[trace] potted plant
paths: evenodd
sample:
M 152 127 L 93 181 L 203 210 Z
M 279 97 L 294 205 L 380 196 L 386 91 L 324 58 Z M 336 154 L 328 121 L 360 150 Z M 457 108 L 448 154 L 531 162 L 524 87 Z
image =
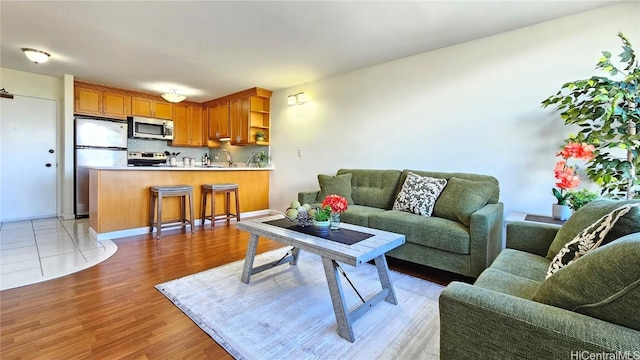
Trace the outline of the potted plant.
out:
M 269 162 L 270 158 L 265 151 L 261 151 L 256 154 L 255 159 L 257 161 L 258 167 L 265 167 L 268 162 Z
M 266 136 L 266 135 L 265 131 L 262 130 L 258 130 L 255 135 L 256 139 L 256 141 L 264 141 Z
M 569 207 L 574 211 L 576 211 L 583 206 L 588 203 L 598 198 L 599 194 L 595 192 L 588 189 L 584 189 L 576 191 L 569 191 Z
M 325 206 L 316 208 L 313 214 L 314 219 L 313 224 L 314 230 L 319 234 L 324 235 L 328 234 L 330 226 L 331 205 L 327 205 Z
M 588 161 L 594 158 L 593 152 L 594 146 L 583 143 L 568 142 L 556 155 L 563 158 L 556 163 L 554 170 L 554 175 L 556 179 L 556 188 L 552 188 L 552 194 L 557 198 L 557 203 L 552 206 L 552 216 L 557 219 L 562 220 L 567 220 L 571 214 L 570 206 L 566 203 L 570 200 L 570 191 L 580 184 L 580 180 L 577 174 L 577 166 L 574 165 L 570 166 L 567 163 L 570 158 L 574 158 Z
M 618 198 L 630 199 L 637 195 L 640 182 L 640 110 L 637 105 L 640 94 L 640 68 L 630 42 L 622 33 L 618 33 L 623 51 L 619 55 L 621 67 L 614 65 L 611 61 L 611 53 L 605 51 L 595 67 L 609 73 L 612 77 L 594 76 L 588 79 L 574 81 L 564 84 L 559 92 L 542 102 L 543 107 L 553 106 L 561 112 L 560 116 L 566 124 L 578 125 L 581 129 L 578 133 L 569 137 L 569 142 L 584 143 L 595 146 L 594 157 L 587 165 L 587 176 L 602 188 L 602 195 Z M 626 157 L 621 157 L 620 153 L 626 153 Z

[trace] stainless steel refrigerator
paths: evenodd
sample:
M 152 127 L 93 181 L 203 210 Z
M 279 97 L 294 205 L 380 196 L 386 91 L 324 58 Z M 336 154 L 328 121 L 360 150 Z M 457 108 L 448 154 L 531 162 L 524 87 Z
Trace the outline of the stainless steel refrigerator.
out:
M 126 121 L 111 120 L 82 117 L 75 117 L 75 211 L 76 217 L 87 217 L 89 213 L 89 166 L 127 166 L 127 125 Z

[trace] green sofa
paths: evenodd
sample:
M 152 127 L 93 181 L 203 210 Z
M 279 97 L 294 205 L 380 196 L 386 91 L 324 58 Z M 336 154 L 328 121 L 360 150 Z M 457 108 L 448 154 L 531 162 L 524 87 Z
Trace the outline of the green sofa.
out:
M 503 204 L 499 202 L 499 183 L 494 177 L 476 174 L 432 172 L 413 170 L 340 169 L 335 176 L 319 175 L 320 190 L 300 192 L 297 199 L 302 203 L 315 204 L 321 203 L 326 195 L 337 194 L 346 197 L 349 202 L 347 211 L 341 214 L 341 221 L 349 223 L 403 234 L 407 237 L 405 244 L 387 254 L 388 256 L 476 278 L 494 259 L 502 248 L 503 212 Z M 394 202 L 409 172 L 434 178 L 447 179 L 448 183 L 436 201 L 431 217 L 418 215 L 404 211 L 392 210 Z
M 640 359 L 640 207 L 636 207 L 618 220 L 607 236 L 614 240 L 592 250 L 546 278 L 550 263 L 565 245 L 592 224 L 621 204 L 640 203 L 638 200 L 621 202 L 600 199 L 586 205 L 578 211 L 562 226 L 525 222 L 508 223 L 506 234 L 507 248 L 501 252 L 492 265 L 479 276 L 473 285 L 460 282 L 451 282 L 440 295 L 440 359 L 610 359 L 613 353 L 623 354 L 618 359 Z

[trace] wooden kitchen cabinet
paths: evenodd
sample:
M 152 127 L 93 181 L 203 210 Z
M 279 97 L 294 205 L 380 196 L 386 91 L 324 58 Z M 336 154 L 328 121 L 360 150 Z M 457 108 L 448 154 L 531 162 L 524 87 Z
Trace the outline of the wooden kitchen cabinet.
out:
M 234 99 L 229 102 L 229 115 L 231 131 L 231 145 L 243 145 L 249 143 L 249 128 L 248 124 L 250 96 Z
M 173 120 L 173 104 L 163 100 L 158 100 L 150 98 L 133 96 L 131 99 L 131 114 L 135 116 L 139 116 Z
M 75 114 L 99 116 L 122 119 L 126 119 L 130 112 L 131 102 L 131 96 L 126 94 L 108 90 L 94 85 L 84 85 L 76 84 L 74 91 L 74 103 Z
M 228 102 L 224 102 L 207 107 L 208 115 L 208 139 L 218 140 L 222 138 L 230 138 L 229 104 Z
M 269 145 L 270 133 L 270 99 L 272 91 L 256 87 L 203 103 L 207 110 L 208 120 L 209 139 L 216 139 L 223 138 L 224 131 L 219 125 L 222 118 L 221 113 L 228 113 L 229 135 L 231 144 L 236 145 Z M 260 131 L 265 134 L 264 140 L 259 142 L 256 139 L 256 134 Z M 229 109 L 217 108 L 221 104 L 225 104 Z
M 249 142 L 253 144 L 262 145 L 269 145 L 270 135 L 270 97 L 258 96 L 251 96 L 250 99 L 249 126 Z M 257 140 L 257 132 L 264 132 L 264 140 L 260 141 Z
M 201 105 L 194 103 L 178 103 L 173 105 L 174 138 L 171 142 L 171 146 L 184 146 L 203 147 L 203 114 Z

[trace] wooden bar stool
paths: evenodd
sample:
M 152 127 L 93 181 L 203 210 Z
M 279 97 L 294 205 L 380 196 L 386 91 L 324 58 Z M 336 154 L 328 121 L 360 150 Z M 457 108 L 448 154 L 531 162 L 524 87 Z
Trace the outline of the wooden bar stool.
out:
M 226 220 L 228 225 L 231 218 L 235 218 L 238 223 L 240 220 L 240 211 L 238 189 L 238 184 L 204 184 L 202 187 L 201 216 L 203 227 L 206 219 L 211 219 L 211 229 L 213 229 L 216 220 Z M 215 195 L 218 193 L 225 193 L 225 213 L 221 214 L 215 214 Z M 235 213 L 230 213 L 230 196 L 233 191 L 235 198 Z M 208 194 L 211 194 L 210 216 L 206 216 L 207 200 Z
M 150 232 L 153 232 L 153 228 L 156 227 L 156 239 L 160 239 L 161 235 L 161 229 L 164 227 L 179 225 L 186 228 L 186 224 L 190 224 L 191 229 L 191 233 L 194 233 L 194 225 L 193 221 L 194 217 L 193 198 L 193 187 L 186 185 L 177 185 L 173 186 L 153 186 L 150 188 L 151 194 L 149 213 L 150 213 L 149 221 L 150 227 Z M 175 197 L 177 196 L 181 197 L 180 201 L 181 205 L 181 215 L 180 219 L 172 221 L 168 223 L 162 224 L 162 199 L 165 197 Z M 187 221 L 186 214 L 186 201 L 187 195 L 189 199 L 190 217 Z M 157 215 L 157 221 L 155 218 Z

